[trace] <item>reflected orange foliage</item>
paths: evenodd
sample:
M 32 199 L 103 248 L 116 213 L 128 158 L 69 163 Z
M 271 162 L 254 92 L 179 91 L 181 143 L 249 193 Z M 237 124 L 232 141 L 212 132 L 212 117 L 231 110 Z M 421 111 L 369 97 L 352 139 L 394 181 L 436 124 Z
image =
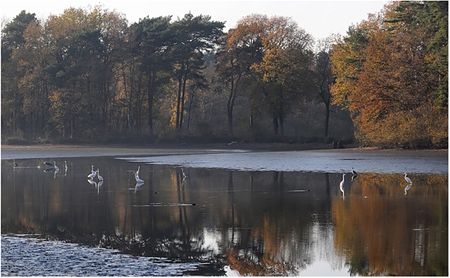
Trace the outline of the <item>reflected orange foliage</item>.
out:
M 448 190 L 447 185 L 447 176 L 435 176 L 413 177 L 413 186 L 406 197 L 403 192 L 406 184 L 401 175 L 385 175 L 385 176 L 366 174 L 360 176 L 352 186 L 350 194 L 345 200 L 336 197 L 332 203 L 332 215 L 335 226 L 335 236 L 334 243 L 338 253 L 346 257 L 353 273 L 368 275 L 424 275 L 432 273 L 439 275 L 445 274 L 446 257 L 444 252 L 448 252 L 446 246 L 436 247 L 433 243 L 445 239 L 446 235 L 447 220 L 446 207 Z M 432 202 L 422 198 L 414 198 L 414 196 L 428 196 L 439 196 L 438 202 Z M 399 198 L 411 198 L 407 205 L 399 206 L 395 200 Z M 422 214 L 418 221 L 415 214 Z

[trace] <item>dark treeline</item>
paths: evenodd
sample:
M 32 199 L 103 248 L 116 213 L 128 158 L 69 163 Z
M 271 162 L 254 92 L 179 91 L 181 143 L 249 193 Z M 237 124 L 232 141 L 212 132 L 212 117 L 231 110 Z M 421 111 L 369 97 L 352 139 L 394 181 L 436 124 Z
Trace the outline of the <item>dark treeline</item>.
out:
M 61 14 L 39 21 L 34 14 L 23 11 L 2 28 L 2 140 L 11 143 L 21 140 L 43 142 L 151 142 L 187 141 L 207 142 L 220 141 L 272 142 L 277 141 L 313 142 L 352 141 L 354 137 L 354 127 L 358 139 L 362 139 L 358 113 L 347 102 L 334 100 L 332 86 L 341 75 L 338 71 L 332 72 L 332 62 L 339 62 L 333 54 L 345 38 L 324 41 L 315 48 L 313 38 L 289 18 L 253 15 L 242 18 L 234 28 L 224 33 L 224 23 L 212 20 L 209 16 L 187 14 L 182 18 L 174 19 L 170 16 L 152 18 L 146 17 L 131 25 L 121 14 L 97 7 L 89 10 L 70 8 Z
M 2 134 L 4 139 L 10 137 L 47 141 L 106 141 L 135 140 L 141 142 L 153 142 L 174 140 L 221 141 L 237 140 L 258 141 L 289 140 L 321 140 L 330 136 L 349 139 L 353 136 L 350 118 L 344 113 L 334 113 L 334 129 L 330 130 L 325 122 L 325 110 L 317 92 L 317 85 L 321 82 L 315 68 L 317 56 L 312 52 L 313 42 L 311 37 L 288 18 L 280 17 L 250 16 L 242 19 L 236 28 L 224 33 L 224 23 L 211 20 L 208 16 L 187 14 L 182 18 L 175 20 L 169 17 L 144 18 L 130 26 L 122 15 L 98 8 L 90 10 L 68 8 L 62 15 L 48 17 L 44 22 L 37 21 L 35 15 L 23 11 L 2 29 Z M 316 64 L 329 69 L 329 64 Z

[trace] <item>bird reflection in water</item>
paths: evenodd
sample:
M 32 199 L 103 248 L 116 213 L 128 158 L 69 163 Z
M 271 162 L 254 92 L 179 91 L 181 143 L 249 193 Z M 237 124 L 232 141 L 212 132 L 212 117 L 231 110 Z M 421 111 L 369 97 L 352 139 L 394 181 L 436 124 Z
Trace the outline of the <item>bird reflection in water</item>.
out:
M 53 163 L 49 162 L 45 161 L 47 162 L 44 162 L 45 167 L 43 171 L 46 173 L 51 172 L 53 172 L 54 176 L 54 179 L 56 179 L 57 175 L 59 172 L 59 168 L 54 160 Z
M 68 167 L 67 162 L 68 161 L 64 161 L 64 176 L 67 176 Z
M 103 184 L 103 180 L 100 180 L 95 186 L 97 190 L 97 193 L 99 196 L 100 188 Z
M 340 190 L 342 193 L 342 198 L 345 199 L 344 185 L 345 179 L 345 173 L 342 174 L 342 179 L 339 185 Z
M 145 183 L 136 183 L 134 190 L 134 193 L 136 193 L 136 192 L 141 190 L 144 184 Z
M 54 170 L 54 179 L 56 179 L 58 172 L 59 174 L 59 169 L 57 166 Z
M 92 179 L 89 179 L 87 180 L 89 184 L 90 183 L 92 185 L 97 186 L 97 183 Z
M 412 180 L 408 177 L 406 171 L 404 174 L 404 179 L 407 183 L 406 187 L 404 189 L 404 195 L 406 196 L 408 192 L 411 188 L 413 183 L 412 184 Z
M 358 176 L 358 173 L 352 168 L 352 175 L 351 179 L 352 183 Z
M 408 192 L 411 188 L 412 187 L 412 183 L 408 184 L 404 189 L 404 195 L 406 196 Z

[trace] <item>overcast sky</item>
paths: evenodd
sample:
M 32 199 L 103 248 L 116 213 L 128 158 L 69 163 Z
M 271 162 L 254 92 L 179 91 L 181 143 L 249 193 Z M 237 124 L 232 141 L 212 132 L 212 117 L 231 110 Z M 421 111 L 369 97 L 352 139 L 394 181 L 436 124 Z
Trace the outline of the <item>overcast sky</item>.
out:
M 257 13 L 261 14 L 285 16 L 290 17 L 297 22 L 300 27 L 304 29 L 316 39 L 324 38 L 332 34 L 345 34 L 349 26 L 367 18 L 368 13 L 378 13 L 388 1 L 257 1 L 249 0 L 245 1 L 233 0 L 224 1 L 220 0 L 198 0 L 194 1 L 170 0 L 161 1 L 157 0 L 152 1 L 126 0 L 38 0 L 32 1 L 18 0 L 2 0 L 0 6 L 2 21 L 11 20 L 22 10 L 35 13 L 40 20 L 52 14 L 59 14 L 69 7 L 79 7 L 88 8 L 99 4 L 105 8 L 119 12 L 124 14 L 131 24 L 148 15 L 152 16 L 173 15 L 174 19 L 181 17 L 189 11 L 195 15 L 202 14 L 210 15 L 213 20 L 226 21 L 226 30 L 234 26 L 240 18 L 246 15 Z

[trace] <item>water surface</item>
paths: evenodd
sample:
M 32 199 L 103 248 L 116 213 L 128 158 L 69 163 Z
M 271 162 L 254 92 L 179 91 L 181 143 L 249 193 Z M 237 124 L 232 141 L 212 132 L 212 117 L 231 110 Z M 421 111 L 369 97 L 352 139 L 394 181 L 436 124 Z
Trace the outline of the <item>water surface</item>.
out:
M 401 174 L 362 173 L 352 181 L 350 172 L 346 176 L 343 195 L 338 186 L 343 176 L 339 173 L 329 173 L 269 171 L 265 172 L 186 168 L 140 164 L 140 177 L 145 181 L 144 185 L 135 185 L 133 172 L 139 164 L 112 158 L 61 158 L 55 159 L 61 170 L 57 173 L 37 168 L 43 161 L 39 159 L 15 160 L 19 167 L 13 168 L 11 159 L 2 162 L 2 275 L 74 275 L 80 271 L 79 275 L 223 275 L 227 274 L 258 275 L 448 275 L 448 180 L 447 175 L 411 174 L 413 185 L 408 187 Z M 39 268 L 26 267 L 29 263 L 20 250 L 43 250 Z M 90 173 L 91 163 L 99 168 L 104 181 L 100 186 L 97 180 L 89 183 L 86 176 Z M 70 259 L 80 264 L 64 264 L 65 257 L 59 256 L 58 250 L 67 250 L 66 254 L 80 254 Z M 49 265 L 57 265 L 58 273 L 50 272 Z M 95 258 L 99 259 L 98 268 L 89 266 L 95 262 Z M 64 160 L 68 161 L 68 172 L 64 172 Z M 118 271 L 129 264 L 129 272 Z M 17 235 L 32 234 L 31 238 Z

